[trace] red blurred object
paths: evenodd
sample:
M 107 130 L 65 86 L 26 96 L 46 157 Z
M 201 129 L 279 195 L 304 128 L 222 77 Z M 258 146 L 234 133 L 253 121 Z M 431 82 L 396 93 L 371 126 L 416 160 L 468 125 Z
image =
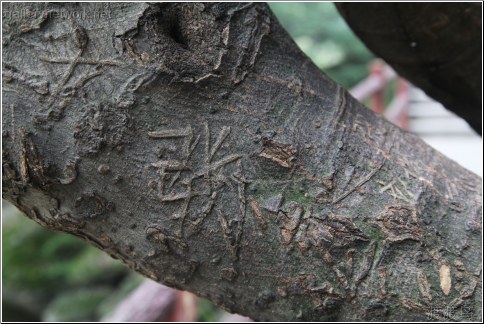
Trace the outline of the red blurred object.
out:
M 368 98 L 372 98 L 372 110 L 385 116 L 391 122 L 404 129 L 408 127 L 407 109 L 409 102 L 409 83 L 404 79 L 397 76 L 396 73 L 383 61 L 378 59 L 373 61 L 369 65 L 369 76 L 360 82 L 350 90 L 351 95 L 360 101 Z M 385 109 L 385 89 L 391 85 L 393 79 L 397 79 L 396 84 L 395 95 L 391 103 Z
M 386 83 L 384 72 L 385 64 L 380 60 L 374 60 L 370 65 L 369 69 L 370 75 L 374 77 L 378 86 L 378 87 L 372 96 L 372 103 L 373 111 L 380 114 L 383 113 L 384 107 L 384 87 Z
M 176 291 L 176 299 L 174 304 L 172 308 L 171 315 L 165 321 L 172 322 L 193 322 L 197 320 L 198 309 L 197 298 L 196 296 L 186 291 Z

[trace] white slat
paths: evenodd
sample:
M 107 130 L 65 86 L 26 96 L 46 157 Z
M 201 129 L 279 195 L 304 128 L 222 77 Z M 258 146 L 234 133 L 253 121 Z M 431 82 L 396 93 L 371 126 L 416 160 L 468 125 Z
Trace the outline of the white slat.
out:
M 428 117 L 444 117 L 455 118 L 456 116 L 451 112 L 446 109 L 440 104 L 434 101 L 428 101 L 424 102 L 411 102 L 408 111 L 408 117 L 421 117 L 423 118 Z
M 441 134 L 445 136 L 449 136 L 451 134 L 458 134 L 473 133 L 472 129 L 468 125 L 465 121 L 459 118 L 452 118 L 446 117 L 442 118 L 434 117 L 428 118 L 413 118 L 409 120 L 409 131 L 419 134 Z

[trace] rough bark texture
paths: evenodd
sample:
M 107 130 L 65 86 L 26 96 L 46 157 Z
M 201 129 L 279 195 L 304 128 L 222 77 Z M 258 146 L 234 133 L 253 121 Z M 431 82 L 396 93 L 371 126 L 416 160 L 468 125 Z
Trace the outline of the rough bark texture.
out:
M 481 296 L 481 179 L 425 145 L 420 139 L 395 127 L 367 109 L 317 69 L 299 50 L 264 4 L 230 3 L 217 4 L 69 3 L 4 3 L 4 11 L 36 10 L 48 14 L 35 20 L 21 16 L 4 19 L 3 72 L 3 195 L 28 216 L 48 228 L 72 233 L 91 243 L 153 280 L 209 298 L 228 310 L 260 320 L 412 320 L 479 318 Z M 84 11 L 109 13 L 102 19 L 62 19 L 53 13 Z
M 428 95 L 441 102 L 447 108 L 466 120 L 478 133 L 482 135 L 482 3 L 338 3 L 337 7 L 352 29 L 376 55 L 380 56 L 400 74 L 425 91 Z

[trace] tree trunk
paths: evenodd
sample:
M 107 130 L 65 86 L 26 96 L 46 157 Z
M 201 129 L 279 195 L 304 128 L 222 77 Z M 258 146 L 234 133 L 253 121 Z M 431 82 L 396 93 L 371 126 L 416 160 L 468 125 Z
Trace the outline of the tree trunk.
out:
M 467 121 L 475 131 L 482 135 L 482 3 L 461 2 L 461 3 L 347 3 L 338 3 L 337 7 L 352 29 L 377 56 L 381 57 L 400 74 L 422 89 L 430 96 Z
M 3 196 L 42 226 L 78 235 L 153 280 L 206 297 L 228 310 L 259 320 L 376 320 L 479 319 L 481 308 L 481 179 L 425 145 L 422 141 L 372 113 L 321 72 L 303 55 L 263 3 L 158 3 L 5 3 L 3 35 Z

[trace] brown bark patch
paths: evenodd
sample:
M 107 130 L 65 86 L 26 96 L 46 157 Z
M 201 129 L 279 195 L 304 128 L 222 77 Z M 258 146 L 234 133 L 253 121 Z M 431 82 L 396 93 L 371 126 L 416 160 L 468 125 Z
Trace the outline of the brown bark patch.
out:
M 272 140 L 268 140 L 263 143 L 264 148 L 259 154 L 259 156 L 264 158 L 269 159 L 286 168 L 291 168 L 296 157 L 296 149 L 291 145 L 283 144 Z
M 440 286 L 442 290 L 442 292 L 446 295 L 448 295 L 451 289 L 452 284 L 451 279 L 450 268 L 447 264 L 442 264 L 440 267 Z

